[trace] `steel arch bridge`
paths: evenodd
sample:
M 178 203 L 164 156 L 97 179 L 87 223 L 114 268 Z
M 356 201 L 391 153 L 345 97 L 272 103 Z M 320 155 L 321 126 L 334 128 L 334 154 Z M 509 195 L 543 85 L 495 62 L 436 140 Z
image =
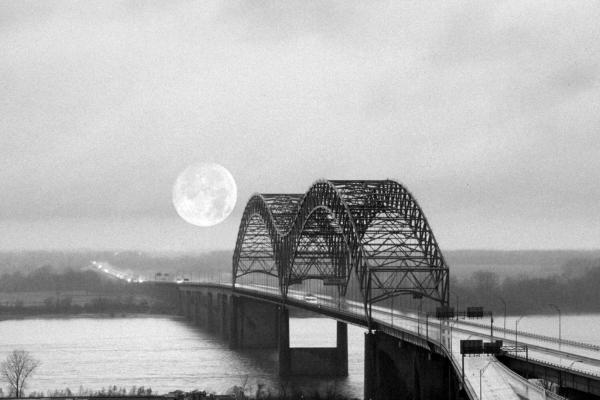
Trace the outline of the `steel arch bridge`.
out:
M 248 274 L 263 274 L 276 278 L 282 296 L 286 298 L 290 286 L 309 280 L 320 280 L 325 285 L 336 286 L 341 297 L 345 295 L 351 280 L 356 280 L 367 313 L 372 304 L 398 295 L 409 294 L 416 298 L 426 297 L 442 305 L 449 305 L 449 270 L 423 212 L 410 192 L 403 185 L 391 180 L 321 180 L 313 184 L 305 194 L 256 194 L 248 201 L 240 224 L 233 259 L 233 284 Z

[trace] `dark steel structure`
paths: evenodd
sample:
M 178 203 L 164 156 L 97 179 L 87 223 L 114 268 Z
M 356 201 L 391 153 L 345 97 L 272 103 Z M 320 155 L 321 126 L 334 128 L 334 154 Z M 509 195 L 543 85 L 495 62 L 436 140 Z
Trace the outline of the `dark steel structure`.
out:
M 374 303 L 402 294 L 411 294 L 415 297 L 425 297 L 445 305 L 449 304 L 449 270 L 423 212 L 410 192 L 400 184 L 391 180 L 321 180 L 313 184 L 305 194 L 255 194 L 247 203 L 239 229 L 233 260 L 233 285 L 240 277 L 255 273 L 265 274 L 277 278 L 282 297 L 286 297 L 290 286 L 308 280 L 321 280 L 324 285 L 337 286 L 340 296 L 344 296 L 352 279 L 357 281 L 366 311 L 370 316 L 370 306 Z

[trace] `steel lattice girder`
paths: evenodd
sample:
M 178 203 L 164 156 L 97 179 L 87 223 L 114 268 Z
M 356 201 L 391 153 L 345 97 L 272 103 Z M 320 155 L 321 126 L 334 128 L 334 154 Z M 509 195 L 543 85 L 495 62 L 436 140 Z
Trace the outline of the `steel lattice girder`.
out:
M 305 279 L 320 279 L 342 283 L 341 293 L 344 294 L 352 275 L 358 279 L 365 302 L 373 302 L 402 293 L 417 293 L 442 303 L 448 304 L 448 268 L 423 212 L 409 191 L 397 182 L 389 180 L 355 181 L 316 181 L 305 194 L 256 194 L 248 201 L 241 221 L 233 259 L 233 280 L 252 272 L 277 276 L 281 291 L 285 297 L 289 285 Z

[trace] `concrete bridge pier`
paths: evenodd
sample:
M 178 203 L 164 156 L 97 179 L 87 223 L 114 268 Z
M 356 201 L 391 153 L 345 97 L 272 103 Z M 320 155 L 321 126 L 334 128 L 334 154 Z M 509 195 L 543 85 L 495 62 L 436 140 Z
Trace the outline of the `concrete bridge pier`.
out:
M 205 312 L 206 319 L 205 326 L 208 331 L 212 333 L 216 332 L 215 319 L 215 307 L 213 297 L 213 293 L 211 292 L 206 293 Z
M 205 326 L 204 309 L 204 297 L 201 292 L 195 292 L 193 295 L 193 309 L 194 313 L 193 317 L 193 321 L 196 325 L 201 326 Z
M 278 336 L 279 322 L 278 309 L 276 305 L 268 303 L 255 301 L 250 299 L 236 296 L 231 296 L 230 309 L 230 319 L 229 340 L 231 348 L 251 349 L 252 348 L 277 348 L 278 344 Z
M 190 291 L 180 291 L 178 306 L 183 316 L 195 324 L 202 327 L 212 333 L 216 333 L 224 339 L 228 341 L 230 334 L 231 312 L 230 299 L 233 297 L 223 293 L 216 292 Z
M 198 324 L 198 297 L 196 293 L 191 293 L 188 295 L 189 309 L 189 317 L 190 321 L 194 324 Z
M 229 339 L 229 326 L 230 316 L 229 303 L 228 296 L 224 294 L 218 294 L 217 297 L 218 317 L 218 321 L 214 322 L 218 325 L 218 333 L 222 339 L 227 340 Z
M 186 318 L 187 318 L 187 308 L 186 310 L 187 305 L 186 300 L 186 296 L 184 292 L 180 291 L 178 291 L 177 306 L 177 314 Z
M 210 308 L 211 294 L 209 293 L 199 292 L 199 318 L 200 326 L 209 330 L 210 330 L 210 322 L 211 306 Z
M 229 296 L 228 307 L 229 311 L 228 320 L 228 337 L 229 347 L 232 349 L 236 349 L 240 346 L 239 342 L 238 323 L 238 316 L 240 305 L 239 306 L 240 301 L 239 297 L 233 296 Z
M 444 357 L 419 346 L 401 340 L 381 332 L 365 333 L 364 384 L 364 399 L 378 400 L 391 399 L 411 399 L 428 400 L 447 399 L 451 400 L 460 399 L 459 383 L 452 370 L 450 363 Z
M 291 348 L 289 342 L 289 312 L 285 307 L 281 307 L 279 313 L 280 318 L 279 329 L 279 376 L 327 376 L 336 377 L 348 375 L 348 355 L 347 324 L 341 322 L 337 322 L 336 336 L 336 347 L 330 348 Z
M 179 294 L 179 300 L 180 304 L 179 305 L 181 312 L 182 316 L 188 320 L 192 319 L 191 318 L 189 292 L 180 291 Z

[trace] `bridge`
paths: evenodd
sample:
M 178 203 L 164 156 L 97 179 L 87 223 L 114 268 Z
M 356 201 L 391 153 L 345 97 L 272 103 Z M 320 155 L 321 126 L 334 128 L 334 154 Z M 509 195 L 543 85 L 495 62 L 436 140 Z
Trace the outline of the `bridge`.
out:
M 176 293 L 181 313 L 195 322 L 221 335 L 234 348 L 278 348 L 280 375 L 347 376 L 347 323 L 365 327 L 365 356 L 364 399 L 406 398 L 411 399 L 532 399 L 563 398 L 525 378 L 539 378 L 559 386 L 562 394 L 580 398 L 600 399 L 600 349 L 589 345 L 534 336 L 493 327 L 493 317 L 488 324 L 464 318 L 471 314 L 450 308 L 449 269 L 425 216 L 412 194 L 400 184 L 391 180 L 371 181 L 322 181 L 315 182 L 305 194 L 256 194 L 247 203 L 240 225 L 234 254 L 231 280 L 227 282 L 204 282 L 156 283 L 167 293 Z M 289 348 L 289 308 L 303 309 L 337 320 L 336 348 Z M 467 344 L 482 340 L 477 356 L 465 356 L 461 341 Z

